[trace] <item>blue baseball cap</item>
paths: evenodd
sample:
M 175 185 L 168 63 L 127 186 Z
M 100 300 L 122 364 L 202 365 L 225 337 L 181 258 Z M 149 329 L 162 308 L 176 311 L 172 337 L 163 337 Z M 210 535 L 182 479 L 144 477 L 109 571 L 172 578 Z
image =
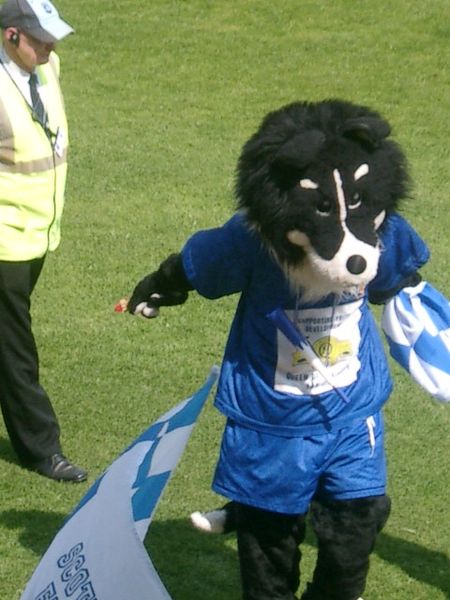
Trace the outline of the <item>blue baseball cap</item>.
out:
M 74 32 L 74 29 L 60 17 L 58 12 L 53 4 L 48 0 L 7 0 L 0 8 L 0 27 L 3 29 L 13 26 L 35 38 L 43 42 L 55 42 L 59 41 L 68 35 Z

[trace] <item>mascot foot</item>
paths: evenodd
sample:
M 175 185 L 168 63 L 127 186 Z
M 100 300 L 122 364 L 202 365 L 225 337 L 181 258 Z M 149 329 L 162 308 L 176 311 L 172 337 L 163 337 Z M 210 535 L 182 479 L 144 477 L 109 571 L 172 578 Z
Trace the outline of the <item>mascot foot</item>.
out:
M 221 508 L 206 512 L 201 512 L 197 511 L 191 514 L 190 517 L 193 526 L 199 530 L 208 533 L 216 533 L 220 534 L 229 533 L 236 530 L 236 515 L 237 511 L 235 502 L 230 501 Z
M 194 527 L 199 530 L 206 533 L 225 533 L 225 528 L 227 516 L 226 510 L 221 509 L 203 513 L 198 511 L 194 512 L 190 515 L 191 522 Z

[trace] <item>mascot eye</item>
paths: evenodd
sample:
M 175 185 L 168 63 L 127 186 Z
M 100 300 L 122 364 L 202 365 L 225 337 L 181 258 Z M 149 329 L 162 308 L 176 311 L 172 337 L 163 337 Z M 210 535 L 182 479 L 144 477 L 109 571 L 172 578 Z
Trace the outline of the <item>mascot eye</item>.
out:
M 326 198 L 322 198 L 317 202 L 316 207 L 316 211 L 319 215 L 323 216 L 327 216 L 331 214 L 332 206 L 332 202 Z
M 355 209 L 359 207 L 361 204 L 361 196 L 359 192 L 355 192 L 348 203 L 348 207 L 351 209 Z

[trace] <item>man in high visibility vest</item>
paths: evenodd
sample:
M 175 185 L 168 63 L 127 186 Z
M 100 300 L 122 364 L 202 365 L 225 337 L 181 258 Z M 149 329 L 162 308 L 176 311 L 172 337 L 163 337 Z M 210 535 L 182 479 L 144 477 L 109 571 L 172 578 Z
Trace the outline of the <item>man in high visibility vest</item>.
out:
M 0 50 L 0 403 L 6 427 L 13 447 L 22 465 L 54 480 L 80 482 L 87 478 L 87 472 L 73 464 L 62 453 L 59 424 L 49 398 L 39 381 L 38 355 L 31 326 L 30 297 L 39 277 L 47 254 L 58 247 L 66 177 L 68 134 L 63 101 L 59 84 L 59 60 L 54 51 L 56 43 L 74 31 L 62 18 L 49 0 L 6 0 L 0 8 L 0 23 L 2 38 Z

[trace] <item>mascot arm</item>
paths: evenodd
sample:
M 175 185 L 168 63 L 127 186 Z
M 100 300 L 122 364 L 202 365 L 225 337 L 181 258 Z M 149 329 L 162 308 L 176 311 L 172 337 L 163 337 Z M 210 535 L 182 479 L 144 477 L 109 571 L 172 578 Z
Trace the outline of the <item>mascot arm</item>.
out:
M 389 289 L 385 290 L 378 290 L 369 288 L 369 301 L 373 304 L 386 304 L 390 299 L 394 297 L 404 288 L 409 287 L 413 287 L 417 285 L 422 281 L 422 277 L 417 271 L 411 274 L 406 276 L 402 279 L 393 287 Z
M 448 301 L 442 294 L 421 278 L 417 271 L 429 258 L 428 248 L 410 225 L 400 215 L 393 213 L 388 219 L 386 225 L 381 232 L 382 252 L 377 276 L 369 285 L 368 290 L 369 300 L 373 303 L 384 304 L 381 325 L 387 340 L 391 356 L 400 364 L 421 387 L 439 401 L 450 402 L 450 306 Z
M 397 213 L 391 213 L 382 226 L 380 233 L 381 254 L 377 274 L 368 287 L 368 295 L 370 303 L 383 304 L 398 293 L 403 288 L 417 285 L 421 279 L 417 272 L 428 260 L 430 255 L 427 245 L 405 219 Z
M 182 262 L 181 254 L 172 254 L 167 259 L 162 262 L 157 271 L 153 272 L 142 279 L 135 288 L 129 301 L 127 310 L 134 315 L 141 314 L 147 318 L 152 318 L 158 316 L 160 306 L 170 306 L 183 304 L 187 300 L 189 291 L 193 289 L 188 280 L 185 274 Z
M 197 232 L 189 238 L 180 253 L 170 255 L 160 266 L 157 271 L 150 274 L 138 283 L 128 303 L 127 310 L 133 314 L 141 314 L 149 319 L 158 316 L 160 306 L 169 306 L 181 304 L 187 300 L 189 291 L 194 289 L 202 296 L 213 299 L 242 291 L 249 281 L 253 265 L 260 255 L 260 239 L 250 232 L 241 215 L 235 215 L 221 227 Z

